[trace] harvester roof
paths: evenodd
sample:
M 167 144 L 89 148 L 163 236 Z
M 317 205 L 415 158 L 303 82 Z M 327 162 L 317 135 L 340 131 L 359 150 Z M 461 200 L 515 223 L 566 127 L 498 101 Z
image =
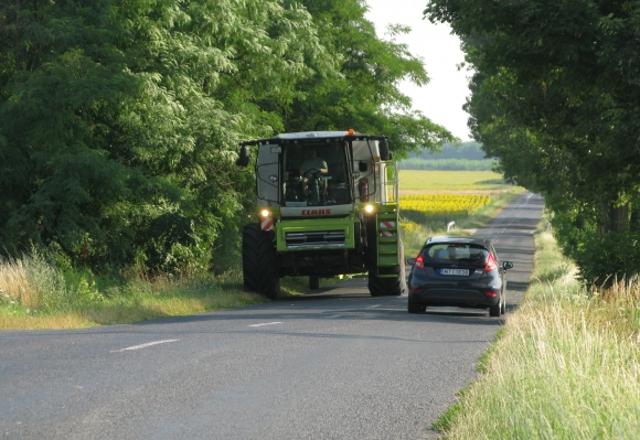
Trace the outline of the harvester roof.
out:
M 334 139 L 339 139 L 362 140 L 366 139 L 375 140 L 382 140 L 387 138 L 380 136 L 371 136 L 357 132 L 347 131 L 308 131 L 304 132 L 296 132 L 279 134 L 271 138 L 250 140 L 242 142 L 241 145 L 270 144 L 276 144 L 290 142 L 311 141 Z

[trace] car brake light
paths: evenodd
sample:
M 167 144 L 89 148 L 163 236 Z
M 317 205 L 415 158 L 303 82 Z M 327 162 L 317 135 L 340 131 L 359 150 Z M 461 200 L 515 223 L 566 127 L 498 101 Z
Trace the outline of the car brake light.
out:
M 424 269 L 424 257 L 421 255 L 419 255 L 416 259 L 415 263 L 415 267 L 418 269 Z
M 483 268 L 484 272 L 491 272 L 495 270 L 497 270 L 497 264 L 495 258 L 492 253 L 489 253 Z
M 485 296 L 489 298 L 493 298 L 497 297 L 498 293 L 496 290 L 486 290 L 484 293 Z

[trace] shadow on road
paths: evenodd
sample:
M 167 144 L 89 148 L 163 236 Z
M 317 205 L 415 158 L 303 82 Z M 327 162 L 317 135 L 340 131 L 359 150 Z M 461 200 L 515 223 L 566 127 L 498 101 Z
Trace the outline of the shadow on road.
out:
M 440 323 L 452 325 L 499 326 L 503 324 L 503 320 L 488 317 L 487 312 L 481 309 L 459 309 L 452 307 L 439 307 L 429 308 L 425 314 L 409 314 L 406 309 L 406 297 L 395 297 L 373 298 L 366 294 L 335 294 L 331 293 L 277 300 L 268 304 L 252 306 L 240 310 L 208 313 L 187 316 L 162 318 L 131 324 L 124 324 L 92 329 L 24 332 L 58 336 L 68 334 L 76 335 L 119 334 L 169 333 L 174 335 L 185 334 L 248 333 L 256 332 L 276 334 L 281 333 L 276 331 L 267 332 L 263 329 L 223 329 L 211 327 L 210 331 L 205 330 L 200 326 L 196 328 L 185 327 L 177 331 L 173 324 L 230 322 L 234 321 L 246 325 L 257 322 L 286 321 L 363 321 L 432 323 Z M 290 310 L 283 310 L 284 307 L 291 308 L 297 305 L 304 306 Z M 314 335 L 304 332 L 300 335 Z M 340 337 L 331 333 L 329 336 Z M 365 335 L 357 337 L 370 337 Z M 381 336 L 370 336 L 376 338 Z

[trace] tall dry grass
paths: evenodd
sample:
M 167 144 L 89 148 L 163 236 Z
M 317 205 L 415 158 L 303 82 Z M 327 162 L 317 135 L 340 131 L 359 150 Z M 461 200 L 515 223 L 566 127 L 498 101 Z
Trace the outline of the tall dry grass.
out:
M 77 269 L 61 270 L 35 250 L 31 255 L 24 255 L 20 258 L 0 260 L 0 328 L 74 328 L 98 325 L 140 321 L 157 318 L 184 315 L 226 308 L 240 307 L 265 301 L 262 296 L 240 291 L 241 282 L 239 272 L 231 272 L 219 276 L 214 279 L 210 277 L 178 279 L 167 277 L 157 277 L 150 279 L 143 276 L 133 276 L 129 279 L 99 278 L 87 270 Z
M 56 269 L 47 263 L 41 255 L 35 253 L 31 256 L 25 255 L 19 258 L 6 258 L 0 259 L 0 293 L 6 301 L 15 302 L 29 308 L 39 308 L 53 305 L 55 298 L 65 294 L 65 285 L 63 277 Z

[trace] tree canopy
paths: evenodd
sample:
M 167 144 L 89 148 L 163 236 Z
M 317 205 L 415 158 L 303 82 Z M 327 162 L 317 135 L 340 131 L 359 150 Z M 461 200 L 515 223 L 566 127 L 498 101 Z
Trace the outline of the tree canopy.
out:
M 479 1 L 433 0 L 424 11 L 434 21 L 447 21 L 462 39 L 468 61 L 476 71 L 471 84 L 472 96 L 468 104 L 473 132 L 490 156 L 498 157 L 506 174 L 531 189 L 544 194 L 548 205 L 553 211 L 559 238 L 567 253 L 577 260 L 588 280 L 602 280 L 609 274 L 630 275 L 640 271 L 640 255 L 637 244 L 640 237 L 639 207 L 640 194 L 640 84 L 637 80 L 640 66 L 640 47 L 638 38 L 640 26 L 640 1 L 603 2 L 591 0 L 565 2 L 501 0 L 491 2 Z
M 237 251 L 238 229 L 254 199 L 251 172 L 234 168 L 237 141 L 283 131 L 354 128 L 390 136 L 398 152 L 452 138 L 445 130 L 409 109 L 409 99 L 397 90 L 397 81 L 406 77 L 420 83 L 428 81 L 423 65 L 402 45 L 379 38 L 364 16 L 365 6 L 361 0 L 310 2 L 271 0 L 97 0 L 90 2 L 78 0 L 16 0 L 0 3 L 0 241 L 5 252 L 16 253 L 35 245 L 48 246 L 80 263 L 99 268 L 136 265 L 147 270 L 225 270 Z

